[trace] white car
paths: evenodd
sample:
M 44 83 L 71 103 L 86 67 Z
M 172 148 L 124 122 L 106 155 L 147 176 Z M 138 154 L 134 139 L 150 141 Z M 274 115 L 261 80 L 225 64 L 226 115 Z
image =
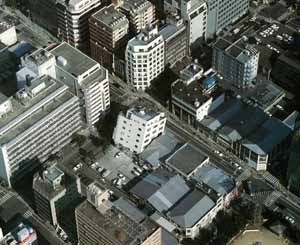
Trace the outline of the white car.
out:
M 92 169 L 95 169 L 97 166 L 96 162 L 95 164 L 94 162 L 91 166 Z
M 116 158 L 120 158 L 121 154 L 121 152 L 117 152 L 114 156 Z
M 111 171 L 106 169 L 102 174 L 102 177 L 105 178 L 109 176 L 111 172 Z
M 223 153 L 219 153 L 219 156 L 222 157 L 225 155 Z
M 119 173 L 116 175 L 120 178 L 123 178 L 125 176 L 121 173 Z
M 102 172 L 104 168 L 100 166 L 100 167 L 97 168 L 97 170 L 100 174 Z

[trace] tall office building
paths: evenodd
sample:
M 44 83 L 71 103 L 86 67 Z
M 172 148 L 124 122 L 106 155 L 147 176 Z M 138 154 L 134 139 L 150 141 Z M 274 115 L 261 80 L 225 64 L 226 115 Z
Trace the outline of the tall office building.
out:
M 233 42 L 228 39 L 221 38 L 217 40 L 214 46 L 212 64 L 214 69 L 223 76 L 223 79 L 233 84 L 238 88 L 243 87 L 247 87 L 250 83 L 250 82 L 256 78 L 258 69 L 259 54 L 258 50 L 253 47 L 248 45 L 241 38 Z
M 92 126 L 108 113 L 110 106 L 110 99 L 109 84 L 108 71 L 95 61 L 78 50 L 66 43 L 61 44 L 50 51 L 56 58 L 56 74 L 57 78 L 62 80 L 81 100 L 82 110 L 83 117 L 88 127 Z
M 158 32 L 157 26 L 152 29 L 148 28 L 144 30 L 138 35 L 132 39 L 128 42 L 125 55 L 126 65 L 126 73 L 127 81 L 133 85 L 137 90 L 144 90 L 151 85 L 151 81 L 157 77 L 163 72 L 165 64 L 165 59 L 164 40 L 162 36 Z
M 152 140 L 164 132 L 166 122 L 166 118 L 164 113 L 155 112 L 148 109 L 137 107 L 133 107 L 128 110 L 125 115 L 122 113 L 120 113 L 117 120 L 117 124 L 114 131 L 113 135 L 113 139 L 115 143 L 120 145 L 131 150 L 133 152 L 138 153 L 142 153 L 146 146 L 150 144 Z
M 67 85 L 74 94 L 79 97 L 82 111 L 81 115 L 83 120 L 88 126 L 92 126 L 108 112 L 110 107 L 110 101 L 108 75 L 107 70 L 100 66 L 100 64 L 95 61 L 70 45 L 64 42 L 50 51 L 40 49 L 36 51 L 22 60 L 21 64 L 23 68 L 17 72 L 18 88 L 22 88 L 26 82 L 38 76 L 47 75 L 60 81 Z
M 44 221 L 48 221 L 54 226 L 58 226 L 62 227 L 65 231 L 69 233 L 73 233 L 73 236 L 76 237 L 76 225 L 74 212 L 76 206 L 80 203 L 81 199 L 80 194 L 80 179 L 76 176 L 72 176 L 64 173 L 58 166 L 55 162 L 47 162 L 47 166 L 43 171 L 39 172 L 34 175 L 32 189 L 33 187 L 35 206 L 37 213 Z
M 115 55 L 118 51 L 118 49 L 125 46 L 128 40 L 128 35 L 129 23 L 125 15 L 116 10 L 114 5 L 112 3 L 110 6 L 104 7 L 100 10 L 91 16 L 89 20 L 90 40 L 91 53 L 91 57 L 97 61 L 106 68 L 110 70 L 114 70 L 114 59 Z
M 16 93 L 14 97 L 7 98 L 1 95 L 0 110 L 0 177 L 11 186 L 11 181 L 17 179 L 25 174 L 35 167 L 40 162 L 44 162 L 50 155 L 55 153 L 70 142 L 73 134 L 82 128 L 80 113 L 80 106 L 78 97 L 71 93 L 66 85 L 48 76 L 42 76 L 27 82 L 25 88 Z
M 191 45 L 195 43 L 196 41 L 200 40 L 204 40 L 206 36 L 207 20 L 207 5 L 205 1 L 203 0 L 182 0 L 181 2 L 180 9 L 182 18 L 186 21 L 187 25 L 189 40 L 189 44 Z
M 57 11 L 56 4 L 57 0 L 28 0 L 30 12 L 30 16 L 33 21 L 39 25 L 47 30 L 54 35 L 57 35 Z
M 130 25 L 130 32 L 134 34 L 137 34 L 148 26 L 154 24 L 155 20 L 155 6 L 150 2 L 146 0 L 124 0 L 122 4 L 120 4 L 120 11 L 126 15 L 129 21 Z
M 101 2 L 100 0 L 67 0 L 69 1 L 61 0 L 57 0 L 57 17 L 58 33 L 58 37 L 84 52 L 89 53 L 89 33 L 88 20 L 90 16 L 100 8 Z
M 221 31 L 227 26 L 234 22 L 247 13 L 249 9 L 249 0 L 207 0 L 208 13 L 207 18 L 207 25 L 206 38 L 212 38 L 216 34 L 217 34 Z
M 158 227 L 153 223 L 140 211 L 132 204 L 125 199 L 121 198 L 112 203 L 108 199 L 107 191 L 103 190 L 93 183 L 88 191 L 87 200 L 77 207 L 75 213 L 78 236 L 78 240 L 81 245 L 99 244 L 100 245 L 133 245 L 137 244 L 144 245 L 162 245 L 161 232 L 161 228 Z

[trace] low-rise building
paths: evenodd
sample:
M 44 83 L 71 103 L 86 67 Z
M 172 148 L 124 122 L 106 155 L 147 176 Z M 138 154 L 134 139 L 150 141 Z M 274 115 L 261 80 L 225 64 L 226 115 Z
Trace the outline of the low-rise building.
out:
M 166 123 L 166 118 L 164 114 L 165 113 L 155 112 L 149 109 L 141 107 L 133 107 L 128 109 L 126 113 L 121 112 L 118 117 L 117 122 L 113 135 L 113 139 L 116 145 L 120 145 L 136 153 L 142 153 L 146 146 L 150 144 L 152 140 L 164 132 L 165 127 Z
M 202 67 L 195 63 L 188 66 L 180 72 L 180 78 L 173 83 L 171 88 L 172 98 L 171 104 L 172 112 L 176 115 L 182 120 L 194 126 L 212 111 L 224 102 L 225 96 L 221 90 L 216 83 L 217 78 L 215 73 L 211 70 L 204 72 Z

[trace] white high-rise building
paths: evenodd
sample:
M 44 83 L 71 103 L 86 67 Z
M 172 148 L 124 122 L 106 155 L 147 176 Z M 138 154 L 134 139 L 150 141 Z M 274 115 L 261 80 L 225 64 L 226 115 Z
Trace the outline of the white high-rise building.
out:
M 143 152 L 146 146 L 150 144 L 152 140 L 164 132 L 166 122 L 166 118 L 164 113 L 156 112 L 140 107 L 134 107 L 127 110 L 126 114 L 120 113 L 118 117 L 117 124 L 114 130 L 113 137 L 115 144 L 120 145 L 127 148 L 131 151 L 135 153 L 139 153 Z
M 151 81 L 157 77 L 163 72 L 165 64 L 165 58 L 164 41 L 163 36 L 159 34 L 157 26 L 152 29 L 148 28 L 144 30 L 138 35 L 129 41 L 127 45 L 125 57 L 126 61 L 126 73 L 127 81 L 133 85 L 137 90 L 144 90 L 151 85 Z
M 82 115 L 84 121 L 86 122 L 87 126 L 91 126 L 94 124 L 108 112 L 110 107 L 110 99 L 108 73 L 107 70 L 95 61 L 70 45 L 66 43 L 62 43 L 51 51 L 40 49 L 23 59 L 21 63 L 23 67 L 20 71 L 17 72 L 18 87 L 21 89 L 34 78 L 44 75 L 47 75 L 60 81 L 67 85 L 75 95 L 79 97 L 81 101 Z
M 181 13 L 182 17 L 187 23 L 189 39 L 189 44 L 191 45 L 196 41 L 201 39 L 205 39 L 206 34 L 207 18 L 207 5 L 205 1 L 201 0 L 182 0 L 181 3 Z
M 39 164 L 44 162 L 50 155 L 57 152 L 71 141 L 73 134 L 82 128 L 82 122 L 80 114 L 80 102 L 77 96 L 70 92 L 68 87 L 50 76 L 44 75 L 27 82 L 27 85 L 14 96 L 8 98 L 4 96 L 0 96 L 0 178 L 10 186 L 12 181 L 18 179 L 27 173 Z
M 83 51 L 88 51 L 89 37 L 89 33 L 88 20 L 91 15 L 100 8 L 101 2 L 100 0 L 71 0 L 67 1 L 63 0 L 57 0 L 57 14 L 58 36 L 63 40 L 67 42 L 76 48 L 78 48 Z M 51 18 L 51 16 L 48 17 Z

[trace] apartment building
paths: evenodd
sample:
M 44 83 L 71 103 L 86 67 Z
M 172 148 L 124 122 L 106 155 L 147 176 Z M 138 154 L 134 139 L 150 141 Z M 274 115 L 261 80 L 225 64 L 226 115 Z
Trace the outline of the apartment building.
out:
M 207 23 L 206 38 L 212 38 L 221 31 L 227 26 L 236 21 L 247 13 L 249 9 L 249 0 L 206 0 L 208 9 L 207 14 Z
M 189 41 L 190 46 L 199 40 L 205 40 L 206 36 L 207 20 L 207 6 L 206 1 L 202 0 L 182 0 L 181 3 L 180 9 L 182 18 L 186 21 L 188 31 Z
M 91 57 L 94 59 L 106 68 L 110 70 L 114 70 L 114 61 L 115 55 L 118 51 L 118 49 L 124 47 L 128 41 L 128 37 L 129 23 L 125 15 L 118 11 L 112 3 L 111 5 L 104 7 L 100 10 L 91 16 L 89 20 L 90 40 L 91 53 Z
M 214 46 L 212 64 L 214 69 L 223 76 L 223 79 L 231 83 L 237 87 L 246 87 L 250 85 L 252 81 L 256 78 L 258 70 L 259 55 L 259 51 L 255 48 L 247 44 L 241 39 L 232 42 L 229 38 L 225 39 L 221 38 L 217 40 Z
M 49 76 L 42 76 L 34 79 L 27 83 L 24 89 L 19 91 L 14 96 L 7 98 L 1 96 L 0 141 L 1 150 L 0 151 L 0 177 L 10 186 L 12 181 L 24 175 L 39 164 L 44 162 L 48 156 L 57 152 L 63 147 L 70 142 L 73 134 L 82 128 L 82 124 L 80 114 L 80 103 L 78 97 L 71 93 L 66 85 Z
M 128 42 L 125 55 L 126 65 L 126 72 L 127 82 L 131 84 L 135 88 L 138 90 L 144 90 L 151 85 L 151 81 L 157 77 L 163 72 L 165 65 L 165 52 L 164 41 L 163 36 L 159 34 L 157 26 L 152 29 L 148 28 L 144 30 L 139 34 Z
M 15 244 L 30 245 L 37 245 L 38 243 L 37 235 L 37 231 L 30 225 L 22 223 L 19 223 L 17 226 L 4 236 L 2 235 L 2 231 L 0 228 L 1 232 L 0 243 L 2 245 L 6 245 L 10 244 L 11 245 Z
M 101 2 L 100 0 L 73 0 L 67 1 L 61 0 L 57 0 L 57 25 L 58 29 L 57 34 L 60 39 L 65 41 L 75 47 L 86 53 L 89 53 L 89 33 L 88 20 L 90 16 L 100 8 Z
M 117 124 L 114 131 L 113 135 L 113 139 L 116 145 L 120 145 L 131 150 L 132 152 L 139 153 L 143 152 L 146 146 L 150 144 L 152 140 L 164 132 L 166 122 L 166 118 L 164 113 L 155 112 L 145 108 L 139 107 L 133 107 L 127 110 L 126 114 L 120 113 L 117 120 Z
M 140 32 L 148 26 L 154 24 L 156 19 L 155 14 L 155 6 L 150 2 L 146 0 L 124 0 L 122 4 L 120 4 L 120 11 L 126 15 L 129 21 L 130 27 L 130 33 L 136 34 Z
M 93 183 L 88 190 L 88 195 L 87 200 L 77 207 L 75 211 L 79 243 L 83 245 L 97 244 L 102 245 L 132 245 L 136 244 L 147 245 L 162 245 L 161 229 L 154 224 L 140 211 L 134 206 L 134 204 L 122 198 L 119 199 L 114 202 L 109 202 L 107 191 L 102 189 L 97 185 Z

